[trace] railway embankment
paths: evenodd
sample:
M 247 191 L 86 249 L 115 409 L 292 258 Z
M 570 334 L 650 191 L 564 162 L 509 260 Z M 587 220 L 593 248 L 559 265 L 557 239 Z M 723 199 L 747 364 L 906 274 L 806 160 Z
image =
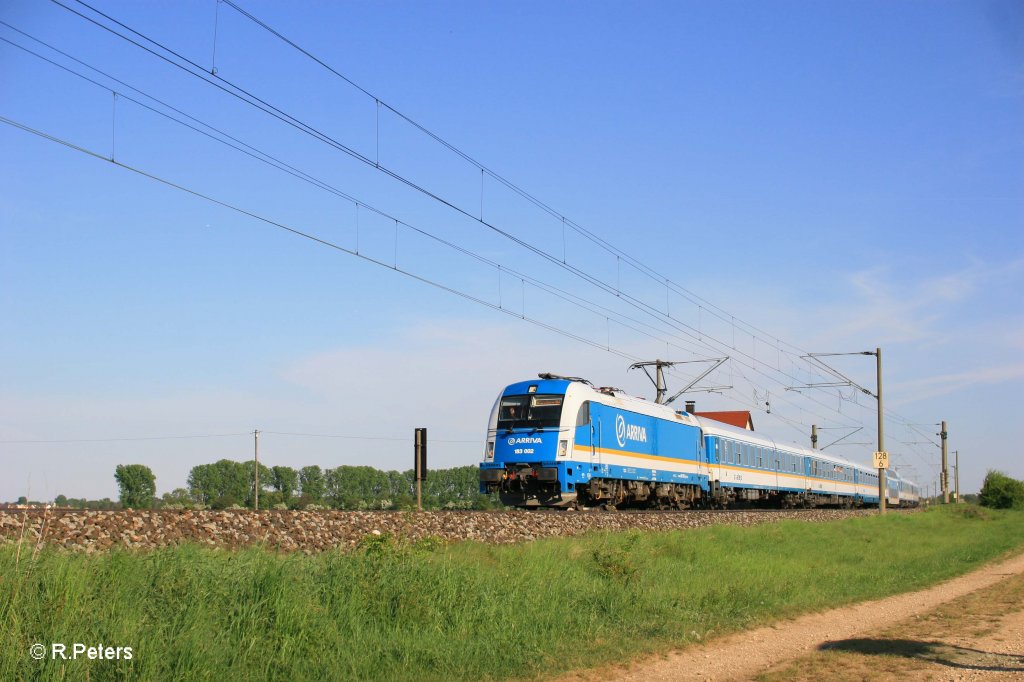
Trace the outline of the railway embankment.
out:
M 786 520 L 820 522 L 877 514 L 874 510 L 702 511 L 652 513 L 554 512 L 418 512 L 316 511 L 149 511 L 141 510 L 119 511 L 50 510 L 26 512 L 0 512 L 0 542 L 15 542 L 91 553 L 115 549 L 147 550 L 190 543 L 227 549 L 260 546 L 279 551 L 312 553 L 354 547 L 365 537 L 387 534 L 411 541 L 434 538 L 446 541 L 472 540 L 497 544 L 508 544 L 548 537 L 581 535 L 590 531 L 665 530 L 695 528 L 717 524 L 749 526 Z

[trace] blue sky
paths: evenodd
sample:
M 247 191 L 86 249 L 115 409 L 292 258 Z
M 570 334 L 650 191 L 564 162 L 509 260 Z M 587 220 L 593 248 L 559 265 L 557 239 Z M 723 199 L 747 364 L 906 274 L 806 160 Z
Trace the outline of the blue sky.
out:
M 834 452 L 865 462 L 875 435 L 873 401 L 821 391 L 785 391 L 808 367 L 775 338 L 809 352 L 885 349 L 888 448 L 913 477 L 934 481 L 936 421 L 950 420 L 950 448 L 961 451 L 961 488 L 974 491 L 989 467 L 1024 478 L 1014 406 L 1024 385 L 1024 125 L 1024 11 L 1014 2 L 524 3 L 238 3 L 373 94 L 370 98 L 261 31 L 227 5 L 212 2 L 146 3 L 96 1 L 95 7 L 210 70 L 309 125 L 465 210 L 555 256 L 672 317 L 646 314 L 401 183 L 251 108 L 51 3 L 13 1 L 0 7 L 0 36 L 82 72 L 88 71 L 9 28 L 21 30 L 402 220 L 395 249 L 395 223 L 269 167 L 0 42 L 0 116 L 355 250 L 385 266 L 332 250 L 4 124 L 0 128 L 4 167 L 0 198 L 0 497 L 113 496 L 116 463 L 143 462 L 156 470 L 160 492 L 181 486 L 193 464 L 250 455 L 247 431 L 264 429 L 263 459 L 272 464 L 406 468 L 411 428 L 430 427 L 437 466 L 476 463 L 491 402 L 502 386 L 542 370 L 577 375 L 649 396 L 647 382 L 603 344 L 636 358 L 735 358 L 707 381 L 733 389 L 695 396 L 702 407 L 754 409 L 755 426 L 781 441 L 804 441 L 809 423 L 833 429 L 865 427 Z M 378 98 L 655 271 L 727 312 L 719 319 L 598 248 L 408 125 L 372 98 Z M 595 315 L 542 292 L 511 269 L 613 311 Z M 867 387 L 874 386 L 871 358 L 849 357 L 834 363 Z M 507 315 L 397 273 L 395 265 L 510 311 Z M 410 224 L 503 265 L 483 265 L 412 232 Z M 589 345 L 517 318 L 517 314 L 568 331 Z M 89 76 L 157 108 L 161 107 L 92 72 Z M 677 386 L 700 371 L 692 364 L 671 378 Z M 218 438 L 113 440 L 202 434 Z M 624 316 L 652 325 L 645 337 Z

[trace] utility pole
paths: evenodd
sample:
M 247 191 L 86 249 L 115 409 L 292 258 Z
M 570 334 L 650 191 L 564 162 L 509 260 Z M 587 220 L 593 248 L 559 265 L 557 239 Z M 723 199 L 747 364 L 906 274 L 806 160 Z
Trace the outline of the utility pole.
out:
M 941 438 L 941 483 L 943 499 L 943 504 L 949 504 L 949 498 L 948 464 L 947 441 L 947 421 L 941 421 L 941 430 L 939 434 Z
M 259 431 L 254 429 L 254 459 L 255 465 L 254 469 L 255 473 L 254 502 L 254 510 L 259 511 L 259 470 L 258 447 L 258 439 Z
M 812 449 L 817 449 L 818 438 L 817 429 L 817 425 L 812 424 L 811 431 L 811 439 Z
M 417 510 L 422 512 L 422 481 L 427 479 L 427 428 L 416 428 L 414 431 L 414 471 L 416 487 L 417 505 Z
M 884 445 L 883 395 L 882 390 L 882 353 L 880 347 L 876 347 L 877 395 L 877 416 L 878 452 L 885 452 Z M 883 467 L 878 469 L 880 499 L 879 504 L 879 510 L 880 514 L 886 513 L 886 471 Z
M 958 450 L 954 452 L 955 457 L 954 474 L 954 479 L 955 491 L 954 500 L 956 504 L 960 503 L 958 476 L 959 472 L 958 459 Z

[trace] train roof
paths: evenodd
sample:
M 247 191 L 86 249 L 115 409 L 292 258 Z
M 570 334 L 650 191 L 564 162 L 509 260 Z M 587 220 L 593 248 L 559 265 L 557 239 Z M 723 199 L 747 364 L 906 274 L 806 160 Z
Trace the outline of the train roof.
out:
M 700 425 L 706 435 L 714 435 L 725 436 L 742 442 L 769 447 L 793 454 L 812 457 L 817 459 L 846 467 L 853 467 L 867 470 L 869 467 L 852 462 L 846 458 L 825 453 L 821 451 L 791 444 L 779 443 L 772 438 L 747 429 L 740 428 L 710 419 L 697 416 Z

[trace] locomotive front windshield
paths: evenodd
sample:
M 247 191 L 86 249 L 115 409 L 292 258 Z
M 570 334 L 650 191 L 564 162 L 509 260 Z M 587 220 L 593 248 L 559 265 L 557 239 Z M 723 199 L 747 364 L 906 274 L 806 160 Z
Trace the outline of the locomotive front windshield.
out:
M 530 395 L 510 396 L 502 397 L 500 401 L 497 426 L 500 429 L 527 428 L 557 428 L 559 425 L 564 395 L 554 395 L 532 394 Z

